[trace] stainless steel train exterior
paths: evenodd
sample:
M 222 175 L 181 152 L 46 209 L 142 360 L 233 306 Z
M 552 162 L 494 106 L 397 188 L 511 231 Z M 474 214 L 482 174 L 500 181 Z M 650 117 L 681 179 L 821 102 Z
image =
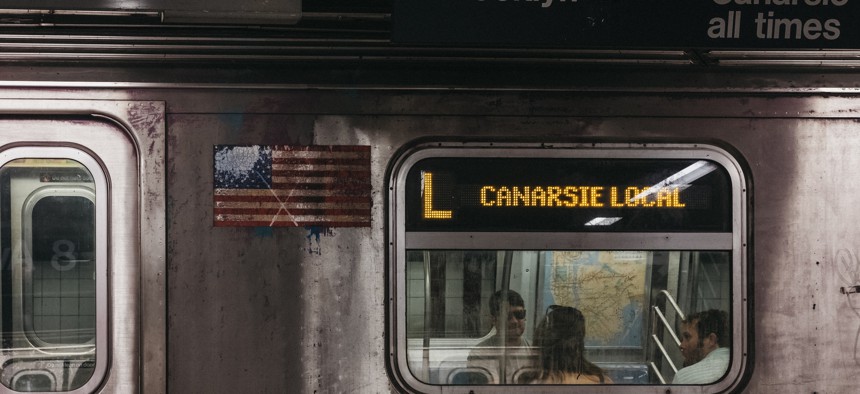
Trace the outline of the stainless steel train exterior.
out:
M 265 42 L 240 35 L 231 48 L 215 48 L 228 40 L 181 32 L 144 50 L 122 33 L 33 35 L 7 29 L 0 36 L 0 169 L 0 180 L 33 173 L 30 186 L 7 185 L 11 220 L 0 232 L 4 253 L 2 393 L 36 387 L 35 391 L 133 393 L 253 392 L 348 393 L 426 392 L 441 393 L 521 392 L 660 393 L 844 393 L 857 391 L 860 368 L 860 210 L 860 108 L 858 72 L 844 65 L 799 61 L 732 65 L 701 61 L 701 54 L 639 51 L 614 55 L 561 52 L 527 60 L 511 54 L 481 57 L 438 51 L 401 53 L 394 47 L 354 40 L 306 55 L 308 40 Z M 409 334 L 407 305 L 430 277 L 418 275 L 420 287 L 408 288 L 410 263 L 429 264 L 433 252 L 482 250 L 495 262 L 489 288 L 511 288 L 521 273 L 536 269 L 546 254 L 525 255 L 525 251 L 646 251 L 649 263 L 661 253 L 700 251 L 724 256 L 729 263 L 722 302 L 731 310 L 732 359 L 727 377 L 711 385 L 662 385 L 648 364 L 653 358 L 647 347 L 659 287 L 647 282 L 641 345 L 622 359 L 647 377 L 628 384 L 593 386 L 459 384 L 433 374 L 450 373 L 422 351 L 443 339 Z M 408 224 L 410 172 L 424 158 L 498 159 L 713 160 L 727 173 L 728 229 L 684 236 L 682 231 L 655 230 L 614 233 L 553 230 L 539 240 L 525 230 L 463 229 L 412 235 Z M 215 202 L 218 147 L 367 147 L 369 217 L 361 226 L 318 223 L 280 227 L 217 225 Z M 48 345 L 48 314 L 36 321 L 32 295 L 38 280 L 24 234 L 35 230 L 23 220 L 45 195 L 90 200 L 94 235 L 92 280 L 91 320 L 84 320 L 81 294 L 77 328 L 94 334 L 57 342 L 69 345 L 60 352 Z M 486 332 L 474 338 L 446 342 L 457 368 L 465 366 L 467 352 Z M 543 318 L 544 307 L 527 295 L 529 331 Z M 593 353 L 610 365 L 615 352 Z M 88 375 L 76 382 L 75 372 L 86 369 Z M 242 44 L 261 46 L 244 54 Z M 87 171 L 66 168 L 77 162 Z M 514 251 L 513 263 L 502 263 Z

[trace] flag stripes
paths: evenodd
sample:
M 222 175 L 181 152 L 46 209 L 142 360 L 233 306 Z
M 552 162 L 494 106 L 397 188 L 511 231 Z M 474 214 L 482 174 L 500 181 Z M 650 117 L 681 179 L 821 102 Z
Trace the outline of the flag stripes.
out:
M 371 212 L 370 146 L 242 146 L 216 145 L 215 150 L 215 181 L 213 214 L 215 226 L 317 226 L 340 227 L 369 227 Z

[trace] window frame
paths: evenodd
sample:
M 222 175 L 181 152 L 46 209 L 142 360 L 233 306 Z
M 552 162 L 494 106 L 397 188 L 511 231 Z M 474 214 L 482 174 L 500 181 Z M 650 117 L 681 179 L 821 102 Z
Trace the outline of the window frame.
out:
M 34 317 L 32 301 L 32 294 L 28 294 L 27 290 L 34 288 L 33 267 L 33 211 L 37 204 L 44 199 L 54 197 L 78 197 L 85 198 L 93 204 L 93 211 L 95 215 L 96 203 L 96 194 L 90 187 L 66 185 L 52 185 L 40 187 L 34 190 L 25 198 L 22 212 L 23 216 L 21 219 L 23 236 L 22 261 L 23 266 L 22 279 L 22 308 L 24 319 L 24 331 L 31 343 L 36 344 L 44 348 L 58 345 L 43 340 L 36 331 L 34 324 Z M 88 351 L 80 351 L 73 354 L 80 355 L 89 353 Z M 85 342 L 88 343 L 95 343 L 95 339 Z M 79 342 L 77 346 L 86 345 Z M 62 355 L 69 352 L 58 352 Z M 93 234 L 95 242 L 97 235 Z M 57 352 L 47 352 L 55 355 Z
M 644 391 L 663 392 L 669 388 L 676 393 L 722 392 L 740 387 L 749 369 L 749 345 L 752 337 L 751 324 L 748 318 L 750 277 L 749 272 L 750 258 L 748 218 L 750 200 L 748 180 L 741 162 L 727 150 L 712 144 L 676 143 L 653 144 L 609 143 L 516 143 L 435 141 L 419 143 L 404 151 L 393 160 L 388 172 L 388 267 L 388 364 L 393 377 L 399 386 L 410 391 L 445 393 L 461 392 L 464 388 L 479 391 L 483 389 L 503 393 L 530 391 L 529 386 L 513 385 L 455 386 L 427 384 L 419 380 L 409 372 L 407 357 L 406 316 L 406 250 L 629 250 L 652 251 L 728 251 L 732 260 L 731 286 L 732 358 L 725 377 L 710 385 L 641 385 L 563 386 L 539 385 L 532 386 L 535 392 L 640 393 Z M 411 168 L 421 160 L 429 158 L 473 158 L 489 158 L 678 159 L 695 159 L 708 160 L 718 164 L 729 174 L 731 199 L 731 232 L 708 233 L 678 232 L 630 232 L 626 233 L 586 232 L 407 232 L 405 228 L 406 206 L 406 178 Z
M 110 192 L 107 172 L 102 163 L 93 154 L 74 146 L 34 146 L 18 145 L 0 151 L 0 169 L 15 159 L 66 159 L 78 162 L 91 174 L 93 182 L 95 225 L 94 243 L 95 269 L 95 289 L 96 313 L 94 351 L 46 351 L 39 346 L 49 345 L 40 340 L 34 341 L 35 333 L 27 332 L 27 328 L 23 327 L 25 340 L 30 344 L 31 348 L 20 353 L 16 358 L 23 358 L 29 355 L 41 357 L 77 357 L 90 354 L 95 355 L 95 363 L 92 375 L 85 384 L 76 389 L 56 392 L 73 393 L 85 393 L 95 391 L 102 383 L 107 373 L 110 352 L 108 348 L 110 342 L 109 337 L 108 282 L 109 230 L 108 225 Z M 22 252 L 21 263 L 17 273 L 13 273 L 13 285 L 23 290 L 25 275 L 22 271 L 26 262 Z M 29 230 L 24 229 L 24 217 L 21 221 L 22 232 L 20 240 L 11 240 L 25 245 Z M 0 384 L 0 392 L 17 392 L 11 388 Z M 23 316 L 23 301 L 12 308 L 21 311 L 19 315 Z M 26 214 L 26 203 L 22 208 L 22 214 Z M 17 379 L 17 374 L 11 378 Z M 28 198 L 37 193 L 35 191 Z

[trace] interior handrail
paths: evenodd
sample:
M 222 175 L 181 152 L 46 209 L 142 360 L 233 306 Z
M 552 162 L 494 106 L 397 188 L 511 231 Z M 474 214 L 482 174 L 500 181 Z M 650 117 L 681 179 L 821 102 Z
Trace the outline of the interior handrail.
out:
M 652 307 L 653 315 L 651 321 L 652 322 L 651 339 L 656 345 L 659 351 L 666 360 L 673 371 L 677 374 L 678 370 L 668 353 L 668 352 L 660 341 L 657 335 L 658 327 L 655 317 L 662 323 L 664 329 L 667 330 L 672 337 L 676 345 L 680 347 L 681 343 L 671 324 L 670 325 L 661 309 L 656 305 Z M 685 315 L 678 305 L 673 296 L 666 290 L 661 290 L 658 295 L 664 295 L 678 316 L 682 320 L 686 319 Z M 649 365 L 662 384 L 666 384 L 665 380 L 653 360 Z
M 662 312 L 658 306 L 654 306 L 653 311 L 662 322 L 665 328 L 670 334 L 675 341 L 676 345 L 680 347 L 681 342 L 677 335 L 674 331 Z M 653 331 L 652 334 L 656 339 L 656 335 Z
M 682 320 L 685 320 L 686 318 L 685 314 L 683 312 L 672 295 L 666 290 L 661 290 L 658 295 L 661 294 L 665 295 L 670 304 Z

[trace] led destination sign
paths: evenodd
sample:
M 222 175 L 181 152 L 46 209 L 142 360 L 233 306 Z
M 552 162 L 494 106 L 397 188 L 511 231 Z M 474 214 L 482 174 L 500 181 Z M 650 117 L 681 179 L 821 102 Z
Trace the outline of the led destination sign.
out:
M 654 188 L 655 192 L 649 187 L 640 188 L 633 186 L 624 187 L 612 186 L 608 188 L 603 186 L 503 186 L 494 186 L 489 185 L 480 187 L 480 205 L 486 207 L 496 206 L 501 207 L 521 206 L 526 207 L 550 207 L 591 208 L 613 207 L 617 208 L 632 207 L 683 208 L 687 206 L 680 200 L 680 187 L 660 187 Z
M 712 162 L 700 160 L 607 159 L 513 159 L 437 158 L 420 161 L 410 171 L 407 180 L 407 230 L 418 231 L 726 231 L 730 224 L 730 182 L 723 168 Z

